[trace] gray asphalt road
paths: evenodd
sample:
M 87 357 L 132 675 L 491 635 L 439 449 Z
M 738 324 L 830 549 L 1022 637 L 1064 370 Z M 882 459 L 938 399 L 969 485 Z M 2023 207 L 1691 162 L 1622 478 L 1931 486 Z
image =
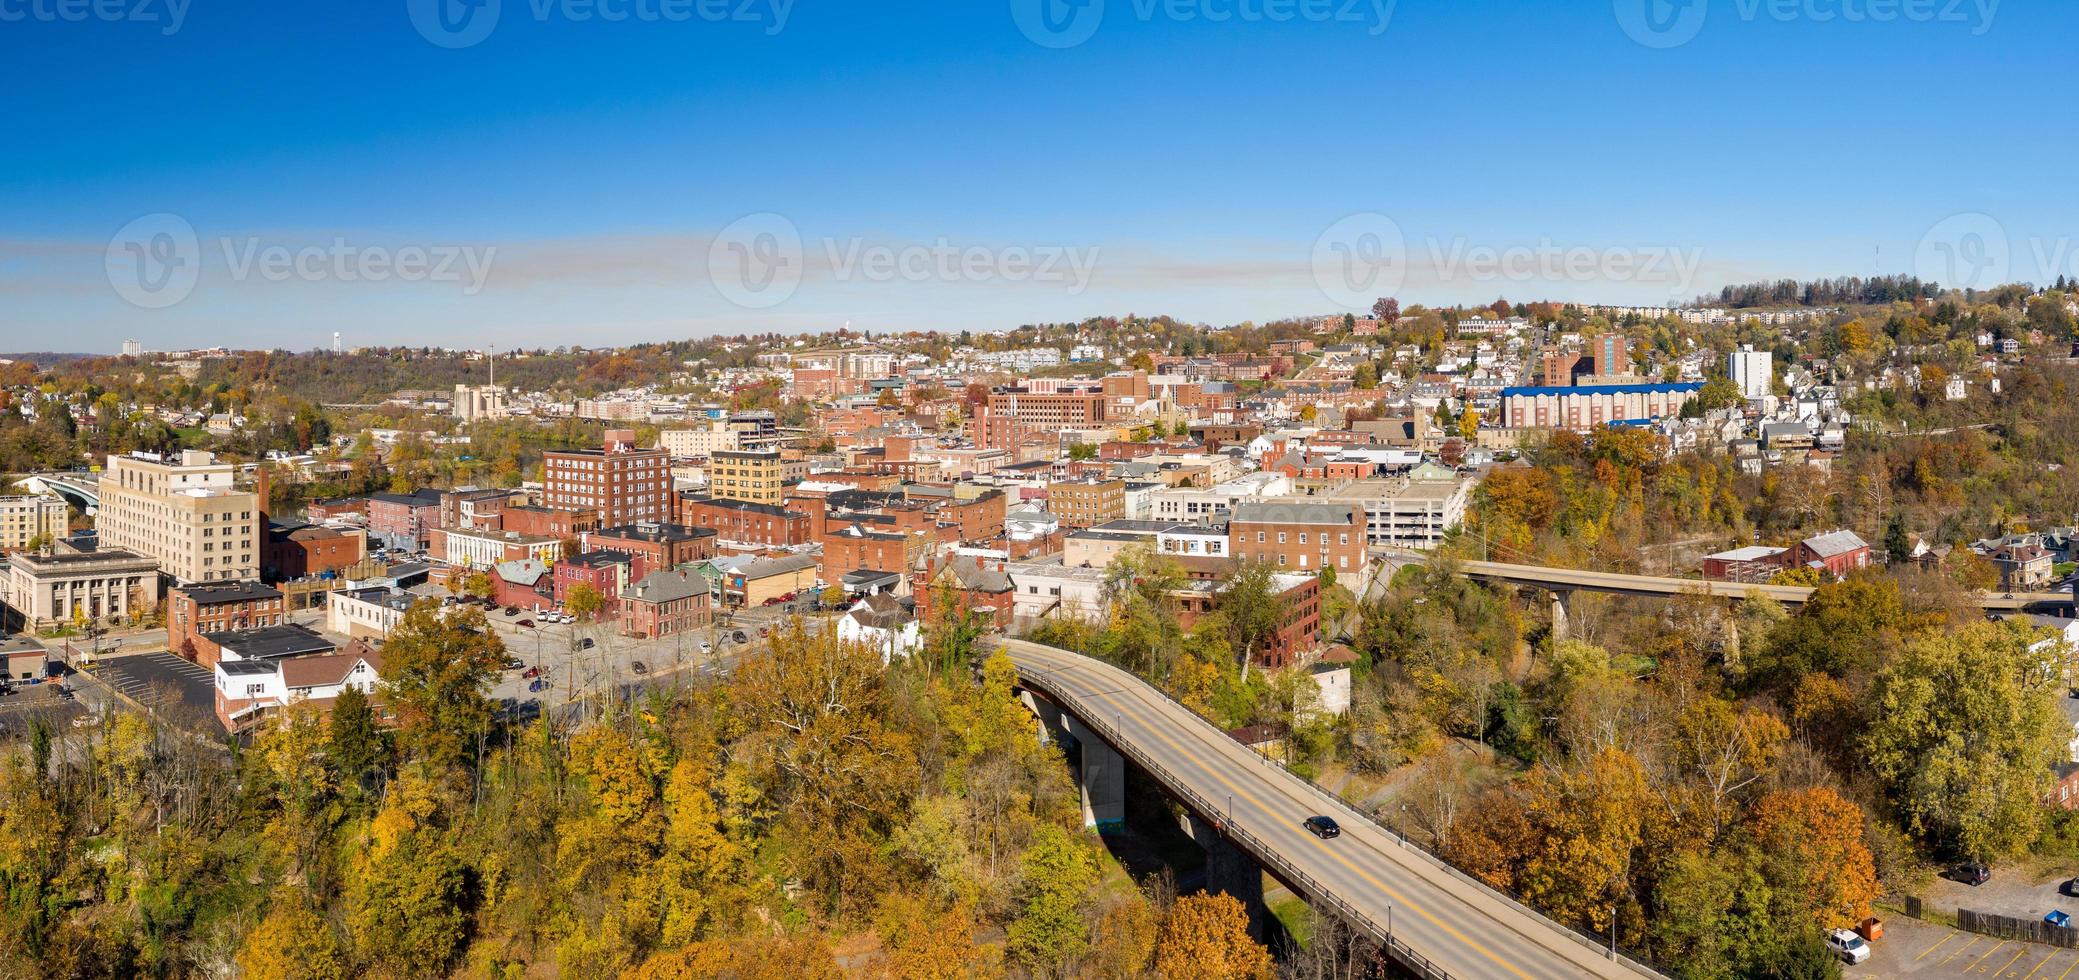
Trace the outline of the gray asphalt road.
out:
M 1454 978 L 1555 978 L 1652 976 L 1623 962 L 1609 960 L 1568 931 L 1453 873 L 1296 777 L 1271 764 L 1123 670 L 1066 651 L 1018 640 L 1003 640 L 1029 687 L 1051 697 L 1100 731 L 1112 727 L 1123 751 L 1172 790 L 1192 794 L 1227 814 L 1201 813 L 1208 818 L 1223 818 L 1245 850 L 1268 851 L 1310 880 L 1313 899 L 1343 906 L 1392 936 Z M 1336 817 L 1345 829 L 1339 838 L 1323 841 L 1301 827 L 1304 818 L 1322 812 Z

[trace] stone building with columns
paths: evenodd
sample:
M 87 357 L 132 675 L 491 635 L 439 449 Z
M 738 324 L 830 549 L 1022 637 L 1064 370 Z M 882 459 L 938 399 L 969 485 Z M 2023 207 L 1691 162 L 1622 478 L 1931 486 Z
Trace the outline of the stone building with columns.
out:
M 81 618 L 104 623 L 135 621 L 151 616 L 159 606 L 159 565 L 155 559 L 118 549 L 79 551 L 61 545 L 48 554 L 17 554 L 9 557 L 0 580 L 0 597 L 27 629 L 47 629 L 72 623 Z

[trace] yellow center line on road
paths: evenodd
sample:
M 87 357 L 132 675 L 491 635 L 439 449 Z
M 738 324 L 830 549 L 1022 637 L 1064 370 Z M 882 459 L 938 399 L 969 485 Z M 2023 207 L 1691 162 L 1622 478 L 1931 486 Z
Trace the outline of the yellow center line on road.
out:
M 1975 970 L 1989 958 L 2005 946 L 2009 944 L 2012 940 L 2001 940 L 1977 959 L 1963 969 L 1966 974 Z
M 1954 931 L 1950 931 L 1944 935 L 1942 939 L 1935 944 L 1929 947 L 1914 958 L 1916 962 L 1924 958 L 1961 934 Z
M 1313 839 L 1328 856 L 1402 905 L 1515 976 L 1531 980 L 1529 975 L 1449 924 L 1438 918 L 1422 906 L 1411 901 L 1376 877 L 1326 846 L 1326 841 Z M 1209 766 L 1204 766 L 1204 757 L 1189 752 L 1157 727 L 1151 725 L 1148 730 L 1179 755 L 1200 761 L 1206 771 L 1240 798 L 1247 801 L 1267 816 L 1274 815 L 1273 809 Z

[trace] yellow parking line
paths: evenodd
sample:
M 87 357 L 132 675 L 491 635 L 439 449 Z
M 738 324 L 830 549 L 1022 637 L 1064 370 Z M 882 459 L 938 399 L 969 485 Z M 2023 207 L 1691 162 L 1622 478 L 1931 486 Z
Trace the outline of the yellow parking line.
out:
M 2029 949 L 2025 946 L 2016 951 L 2015 955 L 1998 969 L 1992 971 L 1995 976 L 2002 974 L 2015 962 L 2023 955 L 2027 953 Z
M 1914 958 L 1916 962 L 1924 958 L 1961 934 L 1954 931 L 1950 931 L 1939 941 L 1925 950 Z
M 1960 954 L 1968 951 L 1985 937 L 1979 936 L 1973 936 L 1966 946 L 1954 951 L 1942 960 L 1940 965 L 1946 965 Z
M 2064 980 L 2064 978 L 2070 974 L 2075 967 L 2079 967 L 2079 956 L 2075 956 L 2072 964 L 2068 965 L 2063 974 L 2060 974 L 2059 980 Z
M 1969 965 L 1964 968 L 1964 972 L 1968 973 L 1974 970 L 2011 941 L 2002 940 Z

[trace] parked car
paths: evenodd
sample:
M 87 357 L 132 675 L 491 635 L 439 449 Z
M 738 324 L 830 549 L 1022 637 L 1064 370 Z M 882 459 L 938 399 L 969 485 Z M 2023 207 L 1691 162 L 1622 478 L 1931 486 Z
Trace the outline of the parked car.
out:
M 1867 961 L 1871 954 L 1871 947 L 1860 935 L 1848 929 L 1832 929 L 1825 936 L 1826 944 L 1831 951 L 1849 965 L 1858 965 Z
M 525 670 L 521 676 L 525 679 L 532 679 L 540 677 L 543 672 L 542 667 L 536 666 Z
M 538 693 L 546 690 L 548 685 L 546 680 L 538 679 L 529 684 L 528 691 Z
M 746 643 L 748 639 L 746 634 L 743 630 L 738 630 L 733 633 L 733 641 L 740 644 Z
M 530 629 L 536 628 L 536 622 L 530 619 L 522 619 L 516 625 L 521 628 Z
M 710 641 L 704 639 L 699 642 L 699 649 L 703 654 L 711 652 L 712 648 L 712 645 Z
M 593 649 L 596 645 L 595 640 L 590 637 L 585 637 L 580 640 L 579 649 L 584 650 L 588 650 Z
M 2079 877 L 2075 877 L 2062 882 L 2059 889 L 2061 893 L 2070 896 L 2079 896 Z
M 518 606 L 509 606 L 504 609 L 504 615 L 509 618 L 518 616 L 520 611 Z
M 509 670 L 520 669 L 525 666 L 524 662 L 517 658 L 507 657 L 503 664 L 503 669 Z
M 1989 867 L 1981 863 L 1968 863 L 1954 868 L 1950 875 L 1953 880 L 1975 887 L 1984 883 L 1990 879 Z
M 1323 815 L 1316 815 L 1306 818 L 1302 825 L 1310 832 L 1323 839 L 1331 839 L 1340 836 L 1340 827 L 1333 818 Z
M 641 661 L 633 661 L 630 666 L 633 672 L 639 675 L 643 675 L 648 673 L 648 669 L 645 663 Z

